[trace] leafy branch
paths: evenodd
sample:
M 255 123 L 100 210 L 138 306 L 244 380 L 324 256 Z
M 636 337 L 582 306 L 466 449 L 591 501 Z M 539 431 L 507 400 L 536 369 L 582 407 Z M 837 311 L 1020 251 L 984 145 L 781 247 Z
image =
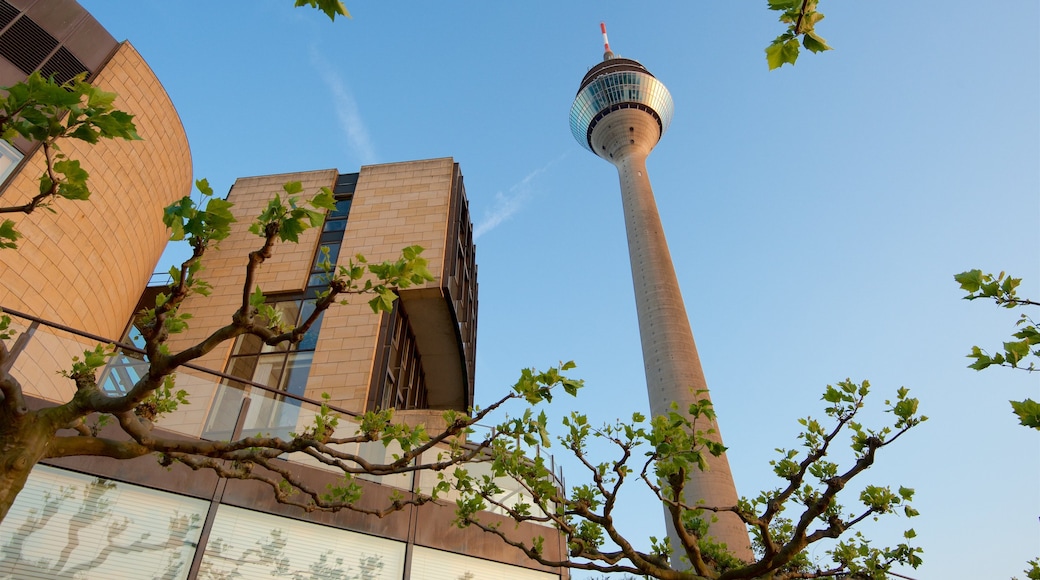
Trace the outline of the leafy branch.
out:
M 1011 335 L 1015 340 L 1003 342 L 1003 352 L 997 352 L 991 355 L 979 346 L 973 346 L 968 358 L 975 359 L 968 367 L 980 371 L 991 366 L 1002 366 L 1029 372 L 1037 370 L 1036 362 L 1040 357 L 1040 332 L 1035 321 L 1028 314 L 1022 313 L 1015 324 L 1018 330 Z M 974 269 L 955 275 L 954 279 L 966 293 L 963 299 L 970 300 L 987 299 L 993 301 L 997 306 L 1009 309 L 1040 306 L 1040 302 L 1017 296 L 1017 289 L 1021 282 L 1021 278 L 1014 278 L 1001 271 L 997 276 Z M 1021 401 L 1010 401 L 1014 413 L 1019 417 L 1021 425 L 1040 430 L 1040 403 L 1028 398 Z
M 568 489 L 555 485 L 545 463 L 527 453 L 525 436 L 544 431 L 543 414 L 535 420 L 531 410 L 520 420 L 501 424 L 495 429 L 509 435 L 491 443 L 492 476 L 475 477 L 462 468 L 454 472 L 459 526 L 474 526 L 523 551 L 527 556 L 543 564 L 607 573 L 626 573 L 664 579 L 713 579 L 861 577 L 881 579 L 893 565 L 920 566 L 920 549 L 911 546 L 914 530 L 907 530 L 904 542 L 890 548 L 873 548 L 858 533 L 830 549 L 831 566 L 811 562 L 804 552 L 811 543 L 841 538 L 867 519 L 889 514 L 918 515 L 910 503 L 915 493 L 910 488 L 866 485 L 859 495 L 860 509 L 847 511 L 838 501 L 839 493 L 873 464 L 877 454 L 927 418 L 918 414 L 918 402 L 903 388 L 886 405 L 893 418 L 889 425 L 868 429 L 856 420 L 870 388 L 866 381 L 858 384 L 847 380 L 827 388 L 823 397 L 828 425 L 811 417 L 799 420 L 802 430 L 798 437 L 802 449 L 779 449 L 780 458 L 772 463 L 774 471 L 786 484 L 728 507 L 682 500 L 689 470 L 704 470 L 708 454 L 718 456 L 726 450 L 710 438 L 714 412 L 707 398 L 649 421 L 638 413 L 627 420 L 592 428 L 586 416 L 575 412 L 563 420 L 563 434 L 558 439 L 584 469 L 585 481 Z M 635 478 L 647 485 L 665 505 L 679 533 L 680 547 L 652 538 L 650 551 L 639 550 L 615 524 L 614 513 L 624 483 Z M 545 557 L 542 538 L 520 539 L 480 513 L 491 506 L 515 521 L 550 523 L 566 538 L 570 558 L 558 559 Z M 744 563 L 730 555 L 725 545 L 715 542 L 707 533 L 709 520 L 721 511 L 736 514 L 750 529 L 755 540 L 756 561 Z M 514 479 L 531 499 L 528 503 L 504 501 L 496 478 Z M 844 435 L 853 453 L 852 463 L 842 468 L 828 457 L 835 442 Z M 615 451 L 612 460 L 591 460 L 589 443 L 597 439 Z M 691 565 L 689 570 L 672 569 L 668 556 L 677 548 Z M 784 515 L 790 508 L 802 512 L 794 518 Z
M 767 62 L 770 70 L 779 68 L 785 64 L 794 65 L 799 55 L 801 46 L 814 53 L 832 50 L 826 41 L 815 32 L 815 25 L 825 17 L 822 13 L 815 11 L 819 0 L 768 0 L 768 9 L 780 12 L 779 21 L 787 25 L 787 30 L 776 38 L 765 50 Z
M 100 389 L 96 377 L 114 351 L 102 344 L 78 357 L 64 375 L 75 383 L 75 395 L 64 403 L 33 410 L 26 406 L 20 382 L 5 370 L 0 370 L 0 440 L 10 449 L 18 449 L 17 468 L 0 473 L 0 520 L 33 466 L 39 459 L 83 455 L 129 458 L 158 453 L 165 463 L 179 462 L 195 469 L 210 468 L 225 476 L 256 479 L 271 484 L 279 498 L 288 500 L 296 493 L 311 499 L 306 509 L 353 509 L 354 493 L 334 495 L 311 489 L 276 458 L 287 453 L 302 453 L 342 469 L 348 478 L 361 474 L 383 475 L 425 469 L 442 469 L 480 453 L 456 444 L 457 453 L 422 466 L 412 464 L 420 455 L 469 431 L 470 417 L 452 415 L 447 431 L 430 438 L 421 426 L 414 428 L 391 423 L 392 411 L 362 416 L 362 431 L 349 437 L 334 436 L 338 419 L 325 405 L 310 427 L 286 440 L 270 437 L 250 437 L 231 442 L 173 439 L 153 430 L 155 420 L 187 403 L 186 392 L 175 388 L 174 372 L 230 340 L 249 333 L 269 345 L 298 342 L 326 309 L 355 295 L 373 295 L 369 305 L 375 313 L 389 311 L 394 305 L 396 290 L 433 280 L 420 246 L 406 247 L 398 259 L 370 265 L 360 255 L 343 267 L 326 263 L 327 286 L 316 299 L 313 313 L 297 327 L 286 326 L 254 284 L 258 270 L 281 242 L 295 242 L 302 231 L 322 224 L 325 211 L 335 206 L 333 196 L 327 187 L 310 199 L 302 198 L 300 183 L 286 183 L 283 196 L 274 197 L 249 229 L 261 240 L 246 261 L 242 298 L 228 323 L 178 353 L 170 350 L 170 338 L 186 330 L 192 316 L 180 309 L 189 295 L 209 295 L 210 285 L 200 277 L 204 254 L 228 236 L 235 218 L 227 201 L 214 198 L 206 180 L 200 180 L 198 202 L 188 196 L 166 208 L 163 218 L 173 238 L 187 240 L 193 254 L 171 272 L 171 282 L 150 307 L 139 312 L 134 322 L 143 336 L 147 371 L 123 396 L 111 396 Z M 381 440 L 385 445 L 395 441 L 405 452 L 388 464 L 369 462 L 359 454 L 339 451 L 340 446 Z M 110 416 L 127 439 L 101 437 L 102 427 Z M 423 503 L 429 498 L 414 498 L 408 501 L 395 501 L 388 509 L 396 510 L 411 503 Z M 519 393 L 474 416 L 474 422 Z M 0 364 L 9 356 L 5 346 L 0 347 Z M 0 319 L 3 333 L 10 322 L 8 317 Z M 59 434 L 62 429 L 73 429 L 76 435 Z M 100 417 L 88 426 L 90 416 Z M 342 489 L 354 489 L 348 481 Z
M 39 143 L 44 155 L 45 169 L 40 178 L 37 193 L 25 203 L 0 207 L 0 214 L 13 213 L 29 214 L 40 208 L 51 210 L 54 199 L 87 200 L 91 193 L 87 185 L 88 174 L 77 160 L 70 159 L 62 153 L 59 142 L 64 139 L 77 139 L 94 145 L 101 139 L 139 140 L 131 115 L 115 108 L 116 94 L 104 91 L 85 82 L 85 72 L 64 83 L 58 83 L 33 71 L 26 80 L 4 89 L 0 98 L 0 138 L 11 141 L 18 137 Z M 16 248 L 20 236 L 13 220 L 5 219 L 0 224 L 0 248 Z

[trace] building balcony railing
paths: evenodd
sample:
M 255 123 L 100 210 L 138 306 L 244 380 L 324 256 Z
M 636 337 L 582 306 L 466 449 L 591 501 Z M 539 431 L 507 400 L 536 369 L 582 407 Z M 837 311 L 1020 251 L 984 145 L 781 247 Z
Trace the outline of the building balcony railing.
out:
M 321 402 L 191 364 L 181 367 L 175 374 L 175 388 L 187 392 L 187 403 L 153 421 L 155 427 L 172 434 L 206 440 L 231 440 L 254 435 L 267 435 L 288 438 L 311 427 L 322 408 Z M 26 395 L 59 403 L 71 399 L 75 385 L 60 373 L 71 369 L 72 359 L 100 343 L 114 348 L 114 353 L 98 377 L 98 383 L 104 392 L 116 396 L 126 393 L 147 370 L 146 355 L 141 349 L 15 311 L 3 309 L 12 319 L 11 329 L 18 334 L 9 341 L 9 371 L 22 385 Z M 414 480 L 410 473 L 383 476 L 361 475 L 362 479 L 405 490 L 429 493 L 440 480 L 436 472 L 420 472 Z M 401 450 L 397 445 L 375 442 L 340 446 L 339 451 L 354 453 L 372 463 L 390 464 Z M 333 437 L 344 438 L 358 434 L 360 423 L 358 414 L 345 409 L 328 406 L 340 418 Z M 521 485 L 512 479 L 500 477 L 495 482 L 503 491 L 500 499 L 512 506 L 517 502 L 534 503 Z M 288 461 L 334 472 L 339 470 L 301 452 L 283 457 Z M 477 461 L 466 465 L 467 472 L 478 477 L 491 474 L 489 463 Z M 556 485 L 563 486 L 563 479 L 550 454 L 549 460 Z M 456 497 L 450 492 L 443 500 L 453 502 Z

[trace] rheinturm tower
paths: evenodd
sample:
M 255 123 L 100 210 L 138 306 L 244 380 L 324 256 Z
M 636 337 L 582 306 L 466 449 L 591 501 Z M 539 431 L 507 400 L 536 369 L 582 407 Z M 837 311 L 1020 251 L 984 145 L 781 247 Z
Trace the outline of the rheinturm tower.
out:
M 619 175 L 650 408 L 654 416 L 666 414 L 675 402 L 681 411 L 706 394 L 707 387 L 662 226 L 646 167 L 646 159 L 669 125 L 675 108 L 667 88 L 639 62 L 616 56 L 607 43 L 605 27 L 601 24 L 604 40 L 604 60 L 590 69 L 583 79 L 570 112 L 570 124 L 573 135 L 580 144 L 616 167 Z M 687 505 L 734 506 L 738 499 L 728 461 L 724 455 L 717 458 L 709 457 L 709 470 L 690 473 L 683 499 Z M 718 541 L 725 542 L 733 553 L 746 561 L 752 560 L 747 529 L 733 513 L 720 513 L 717 522 L 710 524 L 709 533 Z M 680 546 L 666 510 L 666 518 L 673 548 Z M 716 436 L 722 439 L 715 424 Z

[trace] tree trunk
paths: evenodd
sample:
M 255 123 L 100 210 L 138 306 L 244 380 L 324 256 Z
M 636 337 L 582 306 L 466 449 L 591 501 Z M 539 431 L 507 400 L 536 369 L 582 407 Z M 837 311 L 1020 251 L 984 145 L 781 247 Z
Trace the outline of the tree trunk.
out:
M 58 431 L 47 421 L 42 419 L 35 410 L 22 415 L 16 416 L 5 409 L 0 409 L 0 523 L 4 520 L 16 498 L 23 488 L 34 466 L 44 457 L 49 443 Z

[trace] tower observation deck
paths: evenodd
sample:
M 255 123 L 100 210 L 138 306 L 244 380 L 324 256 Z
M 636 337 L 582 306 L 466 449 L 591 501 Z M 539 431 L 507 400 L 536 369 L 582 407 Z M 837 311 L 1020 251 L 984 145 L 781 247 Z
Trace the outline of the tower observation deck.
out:
M 618 57 L 609 49 L 604 28 L 605 55 L 603 61 L 592 68 L 583 78 L 570 112 L 570 127 L 575 138 L 581 145 L 614 165 L 619 175 L 647 387 L 651 411 L 654 416 L 668 414 L 673 403 L 682 411 L 707 394 L 707 387 L 646 168 L 646 158 L 669 126 L 674 112 L 673 100 L 666 87 L 637 61 Z M 709 470 L 689 473 L 683 500 L 688 505 L 735 506 L 738 498 L 726 455 L 708 458 Z M 718 513 L 718 521 L 709 524 L 709 533 L 716 541 L 725 542 L 733 554 L 748 562 L 752 556 L 747 529 L 734 513 Z M 669 514 L 664 510 L 674 555 L 683 552 Z M 718 426 L 713 424 L 716 438 L 721 441 Z M 710 520 L 712 514 L 706 512 L 703 519 Z

